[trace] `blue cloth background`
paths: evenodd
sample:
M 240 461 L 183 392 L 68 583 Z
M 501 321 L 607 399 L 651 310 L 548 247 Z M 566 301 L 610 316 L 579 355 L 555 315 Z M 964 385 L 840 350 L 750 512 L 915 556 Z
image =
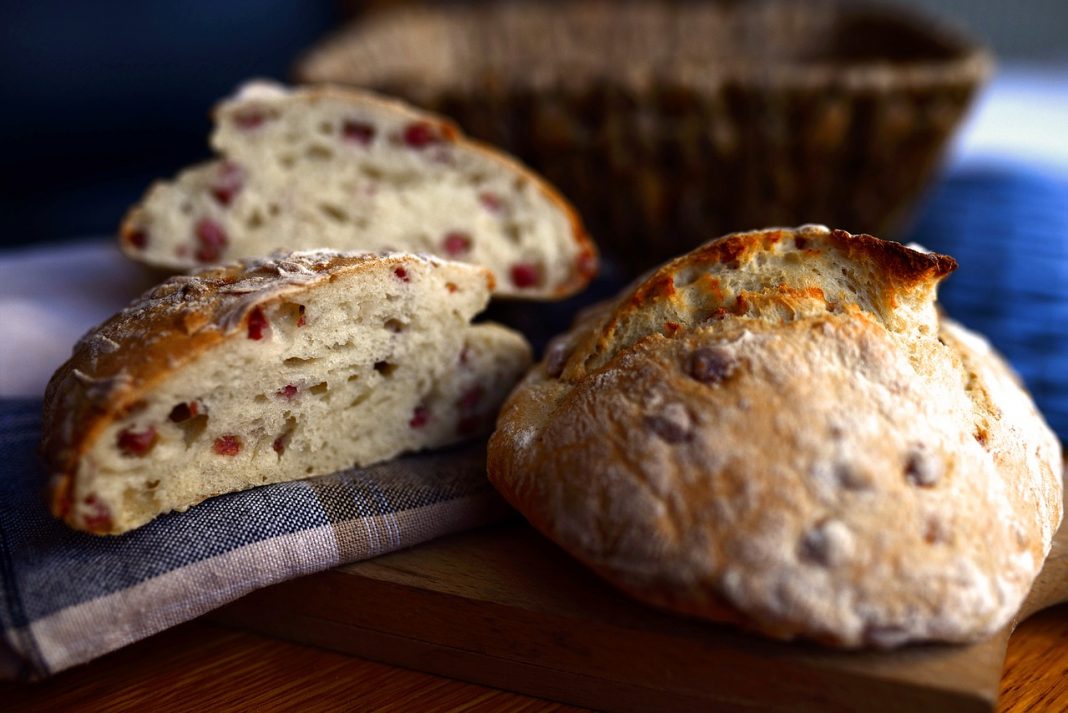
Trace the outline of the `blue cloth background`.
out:
M 950 315 L 967 326 L 987 336 L 1010 361 L 1028 385 L 1041 410 L 1062 441 L 1068 437 L 1068 176 L 1007 164 L 989 164 L 961 168 L 936 186 L 908 239 L 956 258 L 961 267 L 941 285 L 940 300 Z

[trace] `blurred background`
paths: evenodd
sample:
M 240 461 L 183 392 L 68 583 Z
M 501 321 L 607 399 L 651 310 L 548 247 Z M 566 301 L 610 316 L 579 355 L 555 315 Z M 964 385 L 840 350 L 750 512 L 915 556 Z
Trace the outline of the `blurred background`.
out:
M 0 114 L 0 132 L 5 144 L 0 190 L 0 241 L 8 245 L 112 232 L 122 214 L 154 178 L 171 175 L 183 165 L 208 156 L 209 107 L 247 77 L 258 76 L 286 79 L 297 55 L 350 16 L 396 3 L 318 0 L 181 0 L 68 2 L 64 0 L 3 0 L 0 21 L 0 86 L 5 108 Z M 1020 4 L 994 0 L 898 0 L 960 24 L 993 48 L 1004 66 L 1019 63 L 1068 66 L 1068 3 L 1063 0 L 1029 0 Z
M 349 20 L 398 4 L 401 0 L 369 2 L 318 0 L 156 0 L 144 3 L 97 0 L 80 3 L 55 0 L 0 1 L 0 93 L 4 107 L 0 117 L 5 156 L 0 166 L 0 243 L 10 248 L 113 234 L 124 211 L 141 196 L 148 184 L 208 155 L 209 107 L 250 76 L 289 80 L 295 58 L 317 41 Z M 895 0 L 959 26 L 997 55 L 998 71 L 977 97 L 937 174 L 899 237 L 954 255 L 962 266 L 941 291 L 944 305 L 961 321 L 988 334 L 1019 370 L 1062 438 L 1068 435 L 1068 291 L 1062 286 L 1068 283 L 1068 3 L 1063 0 Z M 746 0 L 724 0 L 738 6 Z

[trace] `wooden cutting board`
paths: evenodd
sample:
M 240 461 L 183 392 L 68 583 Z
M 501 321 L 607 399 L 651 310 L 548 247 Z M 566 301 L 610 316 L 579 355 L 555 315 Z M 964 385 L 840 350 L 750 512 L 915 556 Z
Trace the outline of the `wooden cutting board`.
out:
M 684 710 L 785 711 L 992 711 L 995 705 L 1007 641 L 1016 623 L 983 642 L 967 646 L 923 645 L 887 653 L 830 651 L 813 645 L 772 642 L 725 627 L 671 615 L 637 604 L 607 586 L 522 522 L 451 536 L 407 550 L 284 583 L 253 593 L 212 615 L 219 621 L 388 663 L 555 700 L 612 711 Z M 1068 528 L 1063 526 L 1044 568 L 1017 620 L 1068 598 Z

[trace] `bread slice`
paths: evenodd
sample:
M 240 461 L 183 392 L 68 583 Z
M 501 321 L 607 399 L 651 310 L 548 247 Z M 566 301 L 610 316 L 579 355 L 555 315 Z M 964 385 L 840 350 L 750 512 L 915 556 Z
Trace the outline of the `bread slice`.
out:
M 497 407 L 530 363 L 530 349 L 521 335 L 496 325 L 469 323 L 489 300 L 493 275 L 480 267 L 409 254 L 345 254 L 317 251 L 277 255 L 171 278 L 84 337 L 47 387 L 42 451 L 51 472 L 52 512 L 75 528 L 104 535 L 128 531 L 165 512 L 184 509 L 214 495 L 259 485 L 319 475 L 481 435 L 491 429 Z
M 588 314 L 555 344 L 505 404 L 489 446 L 489 474 L 493 483 L 534 525 L 614 584 L 646 602 L 684 613 L 738 623 L 778 638 L 804 637 L 845 647 L 889 647 L 916 640 L 969 641 L 1002 628 L 1012 619 L 1044 561 L 1062 515 L 1061 446 L 1012 372 L 983 339 L 939 315 L 935 301 L 937 284 L 957 266 L 952 259 L 860 235 L 807 226 L 730 235 L 666 264 L 609 304 Z
M 252 83 L 217 108 L 212 143 L 220 158 L 185 170 L 172 182 L 157 183 L 126 217 L 121 228 L 121 247 L 130 258 L 167 269 L 182 270 L 237 258 L 265 255 L 276 249 L 400 250 L 426 253 L 486 266 L 496 274 L 498 295 L 544 299 L 563 297 L 582 289 L 596 271 L 596 253 L 573 209 L 551 186 L 505 155 L 465 138 L 451 122 L 368 92 L 327 88 L 301 88 L 290 91 L 274 84 Z

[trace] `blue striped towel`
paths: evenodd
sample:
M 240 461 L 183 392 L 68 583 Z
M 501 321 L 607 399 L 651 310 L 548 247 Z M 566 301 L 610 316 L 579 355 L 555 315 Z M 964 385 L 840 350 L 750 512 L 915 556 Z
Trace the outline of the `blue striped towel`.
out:
M 7 678 L 43 677 L 88 660 L 192 618 L 269 584 L 410 546 L 447 533 L 499 521 L 509 512 L 485 478 L 484 444 L 464 446 L 304 481 L 271 485 L 215 498 L 179 514 L 166 515 L 121 537 L 98 537 L 73 531 L 49 515 L 42 492 L 46 478 L 36 456 L 41 427 L 40 400 L 0 400 L 0 634 L 0 676 Z

